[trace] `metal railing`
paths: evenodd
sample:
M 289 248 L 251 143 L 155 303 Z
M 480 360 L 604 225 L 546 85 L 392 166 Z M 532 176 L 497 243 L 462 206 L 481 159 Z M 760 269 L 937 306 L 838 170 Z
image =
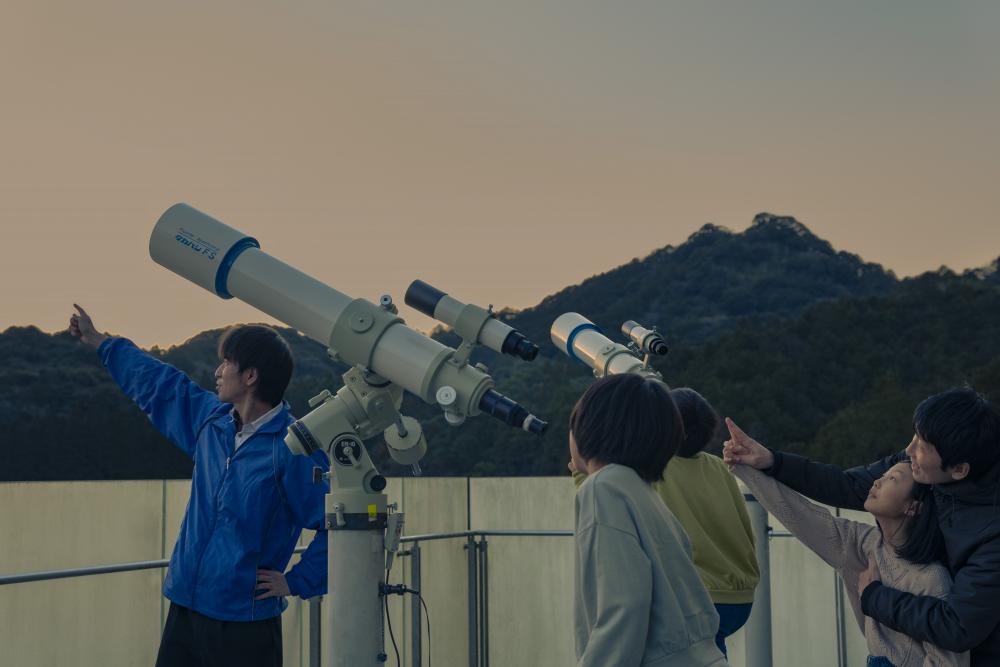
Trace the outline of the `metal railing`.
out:
M 489 667 L 488 537 L 572 537 L 575 533 L 570 530 L 468 530 L 454 532 L 407 536 L 401 538 L 401 542 L 411 543 L 410 547 L 398 555 L 410 558 L 410 587 L 420 591 L 421 569 L 420 542 L 448 539 L 465 539 L 463 548 L 467 551 L 468 603 L 468 649 L 469 667 Z M 411 600 L 411 667 L 422 667 L 422 639 L 421 634 L 422 612 L 419 599 L 414 596 Z
M 489 537 L 573 537 L 572 530 L 468 530 L 404 536 L 399 542 L 409 545 L 397 555 L 409 559 L 409 587 L 421 592 L 421 543 L 462 538 L 467 554 L 468 604 L 468 651 L 469 667 L 489 667 L 489 568 L 488 553 Z M 767 523 L 767 512 L 747 493 L 748 507 L 758 548 L 757 552 L 761 575 L 754 601 L 754 612 L 746 625 L 747 667 L 762 667 L 772 665 L 772 648 L 770 586 L 770 557 L 768 544 L 770 539 L 791 537 L 792 533 L 773 530 Z M 163 568 L 168 567 L 169 559 L 161 559 L 128 563 L 7 575 L 0 575 L 0 586 L 21 583 Z M 309 623 L 308 638 L 310 667 L 321 667 L 321 597 L 309 599 Z M 419 598 L 414 595 L 411 599 L 411 629 L 410 658 L 412 667 L 421 667 L 423 654 L 422 631 L 423 615 Z M 835 593 L 838 610 L 837 636 L 838 666 L 845 667 L 847 659 L 842 591 L 838 578 L 834 572 Z M 293 552 L 300 553 L 307 547 L 297 547 Z

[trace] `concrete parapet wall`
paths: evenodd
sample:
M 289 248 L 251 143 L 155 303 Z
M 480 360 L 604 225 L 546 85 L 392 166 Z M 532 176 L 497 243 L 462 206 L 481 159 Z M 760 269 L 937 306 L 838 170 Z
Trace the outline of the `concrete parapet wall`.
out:
M 190 481 L 0 483 L 0 575 L 168 558 L 187 504 Z M 70 664 L 110 667 L 153 664 L 168 603 L 161 596 L 162 571 L 145 571 L 0 586 L 0 664 L 21 666 Z M 570 537 L 496 537 L 488 538 L 489 659 L 491 667 L 574 664 L 572 622 L 573 578 L 573 543 Z M 410 478 L 390 480 L 387 494 L 406 514 L 406 535 L 468 530 L 544 529 L 569 530 L 573 527 L 574 483 L 567 477 L 553 478 Z M 771 539 L 774 665 L 836 665 L 835 579 L 832 570 L 792 538 Z M 421 588 L 430 613 L 432 665 L 468 665 L 469 645 L 467 553 L 464 538 L 421 542 Z M 286 667 L 308 667 L 308 603 L 293 598 L 282 620 Z M 408 597 L 390 599 L 390 614 L 403 665 L 412 665 L 411 604 Z M 845 609 L 847 665 L 863 663 L 867 651 L 850 609 Z M 745 664 L 742 631 L 730 638 L 730 663 L 738 667 Z M 410 558 L 397 557 L 390 580 L 410 583 Z M 395 664 L 394 651 L 387 635 L 388 664 Z M 428 645 L 424 626 L 423 665 L 428 664 Z M 845 513 L 856 519 L 871 522 L 865 513 Z M 777 531 L 784 528 L 772 518 L 770 523 Z M 300 544 L 307 544 L 312 534 L 304 534 Z

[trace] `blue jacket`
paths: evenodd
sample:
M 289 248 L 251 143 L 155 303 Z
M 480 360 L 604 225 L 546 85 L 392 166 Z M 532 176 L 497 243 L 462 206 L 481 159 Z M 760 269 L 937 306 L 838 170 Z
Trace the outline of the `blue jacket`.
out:
M 285 574 L 291 594 L 306 598 L 327 592 L 327 533 L 323 530 L 325 483 L 313 484 L 313 467 L 329 468 L 323 452 L 310 457 L 293 455 L 282 441 L 287 428 L 293 421 L 286 402 L 280 412 L 235 450 L 235 426 L 231 405 L 221 402 L 178 370 L 151 357 L 124 338 L 109 338 L 97 349 L 103 363 L 119 386 L 147 415 L 155 427 L 194 460 L 191 494 L 162 591 L 169 600 L 217 620 L 248 621 L 276 617 L 288 606 L 283 596 L 254 601 L 257 568 L 285 571 L 303 527 L 318 531 L 297 565 Z

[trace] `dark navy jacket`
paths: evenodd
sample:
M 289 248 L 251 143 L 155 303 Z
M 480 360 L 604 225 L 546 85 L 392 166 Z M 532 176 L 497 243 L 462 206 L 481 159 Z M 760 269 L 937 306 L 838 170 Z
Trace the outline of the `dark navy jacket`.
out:
M 217 620 L 248 621 L 276 617 L 288 606 L 283 596 L 254 601 L 257 568 L 284 571 L 303 527 L 318 531 L 297 565 L 285 574 L 291 594 L 306 598 L 327 592 L 327 535 L 323 527 L 325 483 L 313 484 L 312 471 L 315 466 L 328 467 L 324 453 L 309 457 L 292 455 L 283 442 L 287 427 L 293 422 L 286 402 L 280 412 L 235 450 L 235 421 L 231 415 L 232 405 L 220 402 L 215 394 L 201 388 L 182 372 L 149 356 L 125 338 L 109 338 L 97 349 L 103 363 L 119 386 L 147 415 L 156 428 L 194 460 L 191 494 L 162 591 L 170 601 Z
M 913 595 L 875 583 L 866 588 L 861 599 L 863 612 L 882 624 L 915 638 L 957 652 L 971 650 L 971 666 L 976 667 L 1000 665 L 1000 475 L 1000 462 L 980 478 L 933 486 L 935 501 L 948 555 L 948 565 L 954 580 L 951 592 L 946 599 Z M 820 502 L 844 508 L 861 509 L 872 483 L 894 464 L 906 459 L 905 453 L 899 453 L 869 465 L 846 470 L 787 453 L 774 452 L 775 462 L 769 473 L 784 484 Z

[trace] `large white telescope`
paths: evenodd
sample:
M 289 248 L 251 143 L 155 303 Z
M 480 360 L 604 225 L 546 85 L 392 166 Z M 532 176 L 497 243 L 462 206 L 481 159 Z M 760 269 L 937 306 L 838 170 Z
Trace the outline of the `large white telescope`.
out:
M 542 434 L 546 424 L 491 390 L 494 383 L 489 375 L 470 365 L 449 363 L 456 351 L 405 326 L 392 309 L 379 307 L 364 299 L 353 299 L 261 251 L 259 241 L 185 204 L 176 204 L 162 215 L 151 234 L 149 249 L 152 259 L 168 269 L 223 298 L 236 297 L 296 329 L 329 348 L 331 355 L 351 365 L 360 365 L 432 404 L 441 404 L 452 416 L 474 416 L 484 411 L 528 432 Z M 449 386 L 452 391 L 439 392 Z
M 441 407 L 448 422 L 454 425 L 483 412 L 530 433 L 541 435 L 548 425 L 510 399 L 493 390 L 494 383 L 484 367 L 467 363 L 474 344 L 483 344 L 531 360 L 538 351 L 521 334 L 494 319 L 491 312 L 441 295 L 438 317 L 451 318 L 463 342 L 457 351 L 406 327 L 390 297 L 384 295 L 378 304 L 351 298 L 261 251 L 259 241 L 185 204 L 175 204 L 161 216 L 152 233 L 148 249 L 154 261 L 220 297 L 241 299 L 328 347 L 329 356 L 352 365 L 336 395 L 325 390 L 309 402 L 314 409 L 291 426 L 284 442 L 297 455 L 323 449 L 330 459 L 330 491 L 324 503 L 328 537 L 328 594 L 324 600 L 324 647 L 323 664 L 344 667 L 374 667 L 384 661 L 381 633 L 383 580 L 392 558 L 382 553 L 386 526 L 403 521 L 400 513 L 389 518 L 384 478 L 378 473 L 363 444 L 365 440 L 382 432 L 390 454 L 398 462 L 416 467 L 427 448 L 419 422 L 399 413 L 404 390 Z M 435 295 L 424 290 L 424 302 Z

